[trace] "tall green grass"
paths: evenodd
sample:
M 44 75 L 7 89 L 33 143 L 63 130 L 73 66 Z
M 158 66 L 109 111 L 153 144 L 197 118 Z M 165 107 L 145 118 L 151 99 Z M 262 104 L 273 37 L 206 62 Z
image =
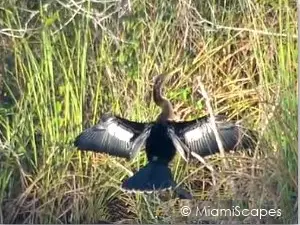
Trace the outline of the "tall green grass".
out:
M 1 30 L 1 64 L 0 141 L 0 202 L 0 223 L 97 223 L 103 221 L 159 223 L 190 222 L 199 218 L 185 218 L 179 215 L 178 202 L 167 194 L 149 195 L 123 193 L 120 189 L 121 181 L 146 163 L 145 153 L 141 153 L 131 162 L 105 155 L 77 151 L 73 146 L 73 140 L 83 129 L 96 123 L 102 113 L 111 112 L 135 121 L 149 121 L 154 119 L 160 110 L 151 102 L 151 81 L 153 76 L 160 73 L 173 73 L 172 82 L 168 82 L 166 95 L 173 102 L 179 120 L 192 119 L 207 114 L 205 102 L 198 93 L 199 87 L 196 81 L 199 76 L 209 94 L 215 113 L 226 113 L 229 118 L 243 120 L 243 124 L 258 131 L 261 136 L 253 158 L 242 152 L 228 155 L 229 168 L 224 169 L 218 155 L 206 160 L 217 170 L 217 186 L 212 186 L 212 174 L 200 162 L 186 166 L 178 156 L 173 162 L 172 169 L 176 180 L 192 193 L 197 200 L 248 199 L 248 207 L 269 207 L 280 208 L 283 212 L 280 218 L 266 218 L 266 223 L 277 222 L 289 223 L 295 222 L 297 189 L 297 73 L 296 4 L 287 0 L 254 2 L 250 1 L 132 1 L 132 12 L 119 19 L 113 13 L 114 3 L 95 3 L 87 1 L 80 5 L 80 10 L 72 4 L 53 1 L 43 5 L 35 4 L 25 1 L 4 1 L 0 7 L 0 27 L 13 30 Z M 95 12 L 103 12 L 108 17 L 100 22 L 101 16 Z M 233 180 L 237 190 L 229 189 Z M 27 26 L 27 33 L 20 30 Z

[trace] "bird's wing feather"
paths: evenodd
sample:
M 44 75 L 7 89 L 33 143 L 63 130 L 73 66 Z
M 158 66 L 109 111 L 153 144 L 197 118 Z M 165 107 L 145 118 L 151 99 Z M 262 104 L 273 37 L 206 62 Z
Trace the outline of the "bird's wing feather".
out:
M 113 156 L 123 157 L 129 159 L 133 158 L 140 148 L 141 148 L 149 134 L 149 129 L 146 123 L 139 123 L 130 121 L 119 117 L 111 116 L 103 116 L 98 124 L 94 126 L 83 131 L 75 140 L 74 144 L 78 149 L 83 150 L 88 150 L 102 153 L 106 153 Z
M 173 143 L 173 144 L 178 152 L 179 152 L 180 156 L 186 161 L 188 161 L 189 155 L 189 150 L 188 148 L 180 139 L 175 133 L 173 129 L 168 129 L 169 134 Z
M 195 120 L 184 122 L 174 122 L 175 131 L 177 135 L 188 148 L 192 151 L 202 156 L 210 155 L 219 152 L 219 149 L 212 126 L 211 122 L 209 117 L 203 117 Z M 251 142 L 251 137 L 244 134 L 246 130 L 241 127 L 235 123 L 226 121 L 224 116 L 216 116 L 215 118 L 216 124 L 218 131 L 223 147 L 225 151 L 234 150 L 238 147 L 247 148 Z

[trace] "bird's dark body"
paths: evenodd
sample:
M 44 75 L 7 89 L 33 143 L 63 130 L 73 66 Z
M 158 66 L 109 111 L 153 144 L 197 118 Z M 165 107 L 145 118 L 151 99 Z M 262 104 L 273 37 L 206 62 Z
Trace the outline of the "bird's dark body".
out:
M 157 161 L 158 161 L 167 165 L 174 157 L 176 153 L 176 150 L 174 145 L 168 133 L 168 131 L 169 127 L 167 123 L 157 123 L 152 126 L 149 136 L 146 141 L 146 145 L 145 143 L 147 157 L 150 162 Z
M 168 133 L 170 128 L 169 129 L 168 123 L 162 123 L 158 122 L 158 123 L 153 124 L 150 130 L 148 138 L 146 139 L 145 146 L 148 163 L 146 166 L 141 169 L 133 176 L 124 181 L 122 185 L 123 189 L 134 191 L 138 191 L 151 192 L 155 190 L 161 190 L 170 188 L 175 187 L 175 183 L 173 179 L 171 171 L 168 166 L 174 157 L 176 153 L 176 149 Z
M 217 143 L 210 119 L 206 116 L 190 121 L 184 121 L 178 122 L 174 121 L 174 115 L 172 105 L 169 100 L 165 99 L 162 95 L 162 85 L 165 77 L 161 75 L 155 78 L 153 90 L 153 100 L 162 110 L 156 121 L 147 123 L 135 122 L 117 116 L 109 115 L 102 116 L 100 122 L 96 125 L 83 131 L 76 139 L 74 143 L 80 150 L 88 150 L 105 153 L 110 155 L 132 159 L 140 149 L 144 146 L 147 154 L 148 163 L 136 173 L 123 182 L 122 188 L 128 191 L 150 192 L 156 190 L 174 188 L 176 185 L 173 179 L 169 164 L 172 160 L 177 152 L 188 162 L 191 151 L 203 157 L 209 155 L 219 152 L 219 147 Z M 217 115 L 215 118 L 217 128 L 223 147 L 226 152 L 230 150 L 235 150 L 239 148 L 250 148 L 255 141 L 256 133 L 243 128 L 234 122 L 227 121 L 223 116 Z

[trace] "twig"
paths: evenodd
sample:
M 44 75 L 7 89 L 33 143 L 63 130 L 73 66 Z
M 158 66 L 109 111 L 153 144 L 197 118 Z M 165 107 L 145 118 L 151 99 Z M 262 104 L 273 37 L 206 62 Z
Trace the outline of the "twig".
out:
M 206 162 L 203 157 L 202 157 L 196 153 L 191 151 L 191 155 L 194 157 L 199 161 L 206 167 L 211 171 L 213 185 L 215 186 L 216 184 L 215 169 L 214 171 L 213 167 Z
M 199 80 L 198 79 L 198 83 L 200 87 L 201 91 L 198 91 L 200 95 L 201 93 L 206 102 L 206 106 L 210 116 L 210 121 L 212 128 L 213 131 L 216 138 L 216 140 L 220 153 L 223 159 L 225 157 L 225 153 L 224 148 L 222 144 L 221 138 L 220 138 L 216 124 L 215 116 L 214 115 L 213 110 L 210 103 L 209 97 L 204 87 L 203 83 Z M 225 160 L 224 165 L 228 168 L 227 163 Z
M 207 109 L 209 113 L 210 117 L 210 124 L 211 122 L 212 129 L 216 138 L 217 145 L 222 158 L 222 161 L 226 170 L 230 169 L 229 168 L 229 166 L 227 162 L 225 157 L 225 153 L 224 149 L 220 136 L 216 125 L 215 118 L 212 107 L 210 103 L 209 97 L 206 91 L 202 82 L 198 78 L 198 83 L 200 87 L 201 91 L 197 91 L 202 95 L 205 100 Z M 233 180 L 231 180 L 231 186 L 232 190 L 235 190 L 235 186 Z
M 191 6 L 191 4 L 186 2 L 187 1 L 182 1 L 182 4 L 185 4 L 188 8 L 192 10 L 198 18 L 195 20 L 197 21 L 195 24 L 203 26 L 208 26 L 213 30 L 227 30 L 232 31 L 245 32 L 262 35 L 268 36 L 279 37 L 290 37 L 297 40 L 298 36 L 297 34 L 293 34 L 279 33 L 261 30 L 259 30 L 247 28 L 231 27 L 218 24 L 214 22 L 208 20 L 204 18 L 203 17 L 195 7 Z

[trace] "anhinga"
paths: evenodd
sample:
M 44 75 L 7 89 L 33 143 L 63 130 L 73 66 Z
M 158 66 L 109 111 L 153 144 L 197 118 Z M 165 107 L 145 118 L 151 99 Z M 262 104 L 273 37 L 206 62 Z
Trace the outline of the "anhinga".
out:
M 147 123 L 134 122 L 120 117 L 106 114 L 101 117 L 100 122 L 96 125 L 83 131 L 76 139 L 74 143 L 77 148 L 81 150 L 89 150 L 102 153 L 106 153 L 110 155 L 132 159 L 144 145 L 148 161 L 147 165 L 141 169 L 134 175 L 123 182 L 122 188 L 128 191 L 135 191 L 148 192 L 176 187 L 171 172 L 168 165 L 172 160 L 177 152 L 187 161 L 191 151 L 201 156 L 207 156 L 219 152 L 219 150 L 209 117 L 205 116 L 194 120 L 178 122 L 174 121 L 173 107 L 169 100 L 163 97 L 162 88 L 165 79 L 165 75 L 159 75 L 154 78 L 153 95 L 154 101 L 162 110 L 156 121 Z M 248 148 L 252 142 L 252 137 L 246 134 L 246 130 L 241 127 L 234 122 L 229 122 L 224 120 L 224 116 L 216 116 L 215 119 L 224 150 L 227 151 L 234 150 L 238 148 Z

